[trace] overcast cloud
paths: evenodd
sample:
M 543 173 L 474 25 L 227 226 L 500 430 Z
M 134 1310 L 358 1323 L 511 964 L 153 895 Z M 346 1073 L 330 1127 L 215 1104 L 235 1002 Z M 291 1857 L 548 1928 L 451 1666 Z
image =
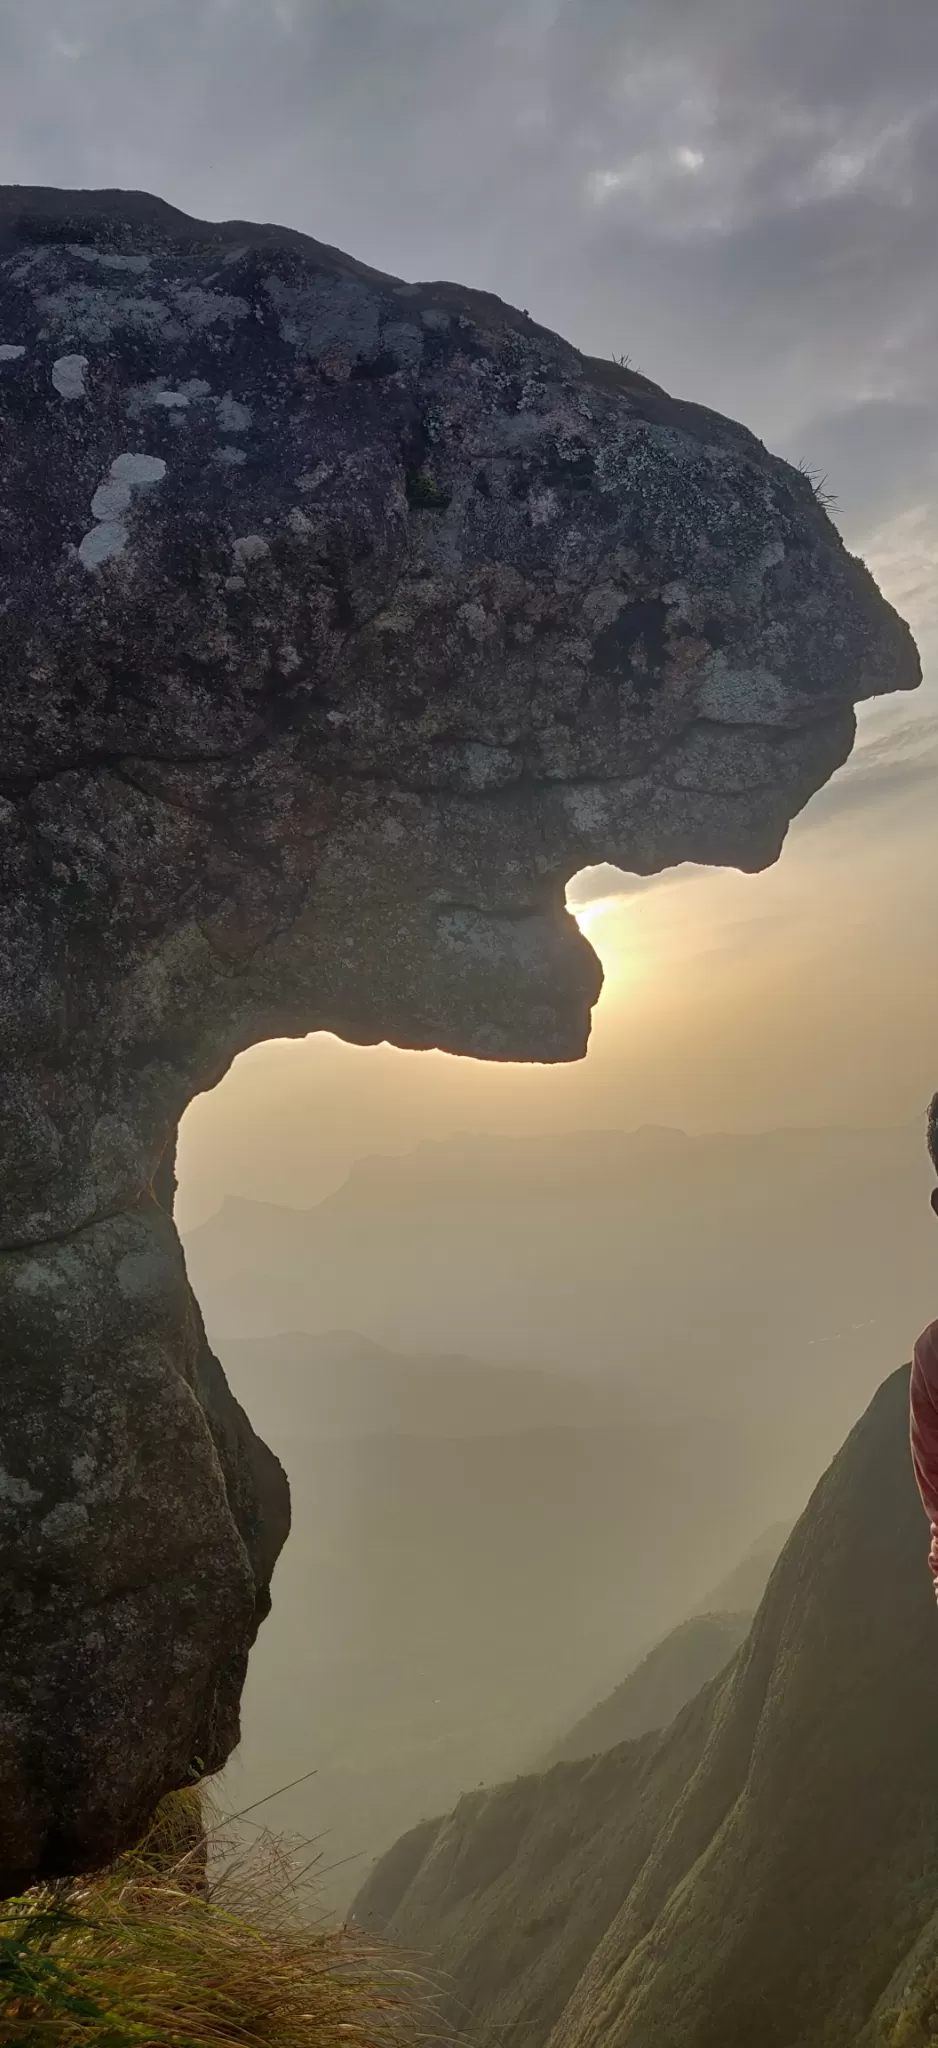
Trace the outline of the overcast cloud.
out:
M 743 415 L 768 439 L 825 466 L 852 530 L 879 522 L 934 491 L 938 408 L 938 9 L 927 0 L 649 0 L 341 0 L 30 0 L 6 0 L 0 12 L 0 174 L 9 181 L 146 186 L 195 214 L 279 218 L 403 275 L 450 275 L 497 290 L 594 351 L 626 353 L 668 386 Z

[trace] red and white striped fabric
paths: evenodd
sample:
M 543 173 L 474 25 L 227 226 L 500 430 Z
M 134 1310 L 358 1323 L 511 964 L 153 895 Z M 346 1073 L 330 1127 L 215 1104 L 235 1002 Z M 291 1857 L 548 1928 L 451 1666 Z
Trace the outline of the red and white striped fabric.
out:
M 929 1565 L 938 1597 L 938 1322 L 933 1322 L 915 1344 L 910 1387 L 910 1411 L 912 1456 L 916 1480 L 931 1530 Z

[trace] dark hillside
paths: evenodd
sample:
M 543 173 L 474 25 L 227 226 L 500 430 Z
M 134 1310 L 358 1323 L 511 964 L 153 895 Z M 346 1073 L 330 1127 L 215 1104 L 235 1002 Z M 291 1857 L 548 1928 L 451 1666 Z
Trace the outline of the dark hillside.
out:
M 925 1530 L 910 1471 L 907 1440 L 907 1370 L 887 1380 L 820 1484 L 781 1556 L 746 1644 L 726 1675 L 706 1688 L 666 1732 L 463 1801 L 425 1840 L 415 1875 L 401 1847 L 379 1866 L 357 1902 L 360 1919 L 433 1958 L 454 1986 L 453 2011 L 473 2041 L 507 2048 L 760 2048 L 849 2048 L 880 2038 L 878 2008 L 901 1997 L 903 1972 L 938 1903 L 938 1627 L 925 1564 Z

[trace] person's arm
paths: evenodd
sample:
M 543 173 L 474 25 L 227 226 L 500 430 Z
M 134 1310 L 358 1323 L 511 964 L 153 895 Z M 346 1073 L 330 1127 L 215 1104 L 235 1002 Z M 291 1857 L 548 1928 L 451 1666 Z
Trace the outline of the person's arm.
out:
M 915 1345 L 910 1386 L 910 1428 L 913 1465 L 918 1488 L 931 1530 L 929 1566 L 938 1596 L 938 1324 L 932 1324 Z

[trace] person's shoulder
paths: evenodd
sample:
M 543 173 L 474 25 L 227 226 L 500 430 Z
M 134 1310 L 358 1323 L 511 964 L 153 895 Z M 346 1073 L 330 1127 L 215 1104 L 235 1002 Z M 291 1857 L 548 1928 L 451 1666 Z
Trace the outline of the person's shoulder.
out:
M 913 1356 L 913 1363 L 916 1370 L 924 1375 L 932 1384 L 938 1384 L 938 1320 L 931 1323 L 922 1333 L 915 1344 Z

